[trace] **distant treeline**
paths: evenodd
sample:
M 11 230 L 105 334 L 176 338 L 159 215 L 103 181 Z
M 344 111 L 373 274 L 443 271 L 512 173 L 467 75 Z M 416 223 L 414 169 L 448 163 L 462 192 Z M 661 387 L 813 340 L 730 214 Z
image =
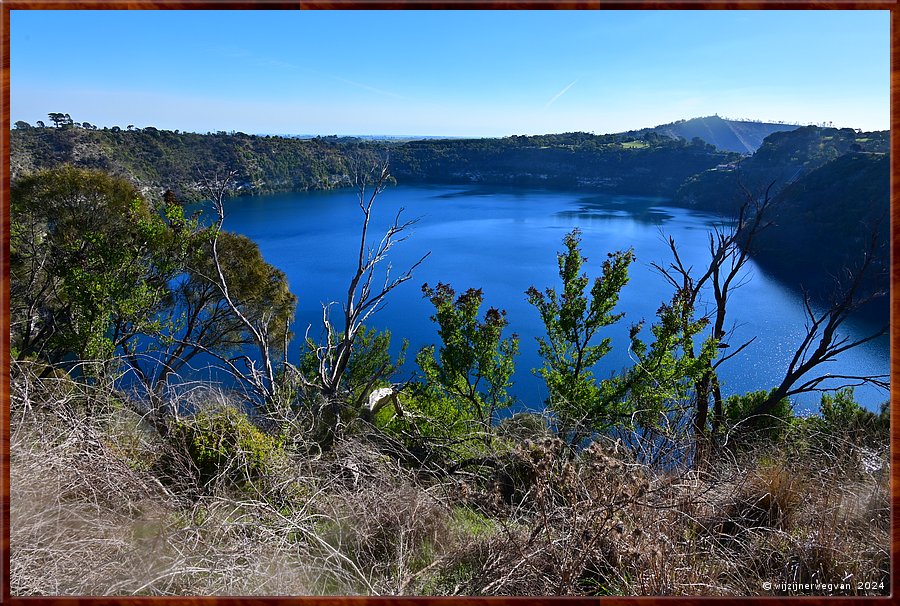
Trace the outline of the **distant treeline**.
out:
M 619 193 L 672 196 L 688 177 L 738 158 L 735 154 L 718 151 L 698 138 L 689 142 L 646 133 L 639 137 L 579 133 L 487 139 L 431 140 L 392 142 L 330 137 L 303 139 L 233 133 L 200 134 L 161 130 L 151 127 L 130 130 L 85 128 L 73 125 L 39 128 L 25 126 L 13 130 L 11 161 L 12 177 L 66 163 L 85 168 L 97 168 L 129 178 L 142 188 L 161 191 L 192 186 L 199 176 L 225 166 L 239 171 L 239 185 L 245 195 L 333 188 L 346 184 L 353 160 L 360 155 L 389 154 L 392 173 L 399 183 L 422 182 L 502 184 L 596 190 Z
M 362 157 L 389 156 L 391 173 L 398 183 L 442 183 L 523 186 L 668 197 L 677 205 L 732 217 L 747 195 L 762 196 L 766 190 L 778 201 L 774 211 L 775 226 L 767 232 L 757 260 L 770 270 L 794 283 L 815 290 L 828 290 L 829 278 L 849 263 L 873 228 L 887 244 L 889 228 L 889 131 L 870 132 L 810 126 L 769 134 L 753 155 L 721 151 L 697 137 L 689 141 L 661 134 L 665 129 L 601 135 L 580 132 L 559 134 L 478 139 L 435 139 L 408 141 L 373 141 L 350 137 L 318 137 L 310 139 L 250 135 L 240 132 L 200 134 L 147 128 L 108 129 L 66 120 L 64 114 L 53 114 L 61 119 L 55 126 L 35 127 L 20 122 L 11 134 L 11 178 L 63 164 L 99 169 L 128 178 L 145 192 L 160 195 L 167 190 L 190 196 L 200 179 L 224 168 L 237 170 L 236 193 L 246 195 L 335 188 L 349 185 L 354 163 Z M 698 119 L 714 126 L 723 120 Z M 797 277 L 800 266 L 807 275 Z

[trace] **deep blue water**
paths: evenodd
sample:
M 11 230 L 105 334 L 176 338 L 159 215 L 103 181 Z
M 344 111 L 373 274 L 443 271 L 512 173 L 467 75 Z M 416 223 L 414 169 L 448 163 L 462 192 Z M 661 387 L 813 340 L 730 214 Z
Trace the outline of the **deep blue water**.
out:
M 713 216 L 668 206 L 664 199 L 587 195 L 577 193 L 466 186 L 398 186 L 387 190 L 377 199 L 370 231 L 373 246 L 403 206 L 403 217 L 419 219 L 407 240 L 397 245 L 389 258 L 396 276 L 430 250 L 431 254 L 409 280 L 390 294 L 387 304 L 368 324 L 391 330 L 396 348 L 403 337 L 410 341 L 406 374 L 414 372 L 414 353 L 427 344 L 437 343 L 436 325 L 428 319 L 434 309 L 421 293 L 422 284 L 450 283 L 458 293 L 470 287 L 483 288 L 486 305 L 508 310 L 509 330 L 521 336 L 513 391 L 524 407 L 539 409 L 547 390 L 531 370 L 540 366 L 535 337 L 543 333 L 538 312 L 526 302 L 525 290 L 530 287 L 559 286 L 556 253 L 562 249 L 562 237 L 574 227 L 580 226 L 588 276 L 597 276 L 607 252 L 632 247 L 637 255 L 629 283 L 622 292 L 619 307 L 626 317 L 602 336 L 612 336 L 613 351 L 594 371 L 600 378 L 630 365 L 627 334 L 629 325 L 643 319 L 650 325 L 660 304 L 670 299 L 672 291 L 649 263 L 667 263 L 671 258 L 665 239 L 674 235 L 684 262 L 699 269 L 707 260 L 707 233 L 719 220 Z M 343 300 L 355 265 L 362 217 L 354 191 L 344 190 L 239 198 L 228 203 L 225 229 L 250 236 L 259 246 L 266 260 L 284 271 L 299 302 L 294 330 L 298 337 L 290 354 L 294 360 L 303 335 L 320 336 L 322 303 Z M 772 387 L 779 381 L 805 327 L 801 295 L 773 279 L 751 263 L 730 304 L 728 326 L 735 330 L 729 341 L 733 347 L 758 334 L 757 340 L 740 356 L 724 364 L 720 373 L 725 395 Z M 825 370 L 833 374 L 888 373 L 889 362 L 888 338 L 884 337 L 844 354 Z M 856 389 L 857 399 L 873 410 L 888 397 L 885 392 L 869 387 Z M 819 396 L 811 394 L 796 399 L 800 410 L 815 406 Z M 860 334 L 867 327 L 859 323 L 846 325 L 848 334 Z

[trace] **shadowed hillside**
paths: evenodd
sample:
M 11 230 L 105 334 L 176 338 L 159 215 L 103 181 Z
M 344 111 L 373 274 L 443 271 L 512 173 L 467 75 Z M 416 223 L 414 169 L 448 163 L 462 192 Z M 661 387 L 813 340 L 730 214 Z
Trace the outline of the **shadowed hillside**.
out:
M 856 153 L 844 155 L 807 174 L 783 190 L 775 199 L 774 227 L 762 235 L 756 260 L 770 272 L 790 282 L 797 281 L 797 267 L 807 268 L 798 281 L 815 296 L 830 293 L 843 268 L 854 268 L 873 233 L 877 235 L 879 258 L 886 264 L 888 257 L 889 230 L 890 163 L 888 154 Z M 869 313 L 877 319 L 887 318 L 887 300 L 881 300 Z M 888 289 L 888 277 L 885 273 L 878 281 L 881 288 Z

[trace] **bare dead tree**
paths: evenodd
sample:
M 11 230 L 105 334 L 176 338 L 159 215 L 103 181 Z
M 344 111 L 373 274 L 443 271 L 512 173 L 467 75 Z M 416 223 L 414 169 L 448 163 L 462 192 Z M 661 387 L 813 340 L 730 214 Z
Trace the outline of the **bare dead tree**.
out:
M 815 311 L 808 292 L 804 292 L 804 307 L 806 316 L 805 333 L 796 349 L 780 384 L 752 411 L 751 416 L 770 414 L 783 398 L 803 393 L 825 391 L 868 384 L 889 390 L 889 375 L 852 375 L 823 373 L 810 376 L 813 370 L 835 360 L 840 354 L 884 335 L 890 326 L 886 323 L 878 329 L 862 337 L 856 338 L 840 334 L 839 330 L 853 313 L 868 303 L 887 294 L 884 290 L 872 285 L 874 275 L 881 271 L 878 230 L 872 227 L 861 259 L 854 268 L 844 268 L 842 276 L 836 278 L 836 286 L 828 308 L 820 312 Z M 842 382 L 839 386 L 822 387 L 823 382 L 834 380 Z
M 199 190 L 212 202 L 217 220 L 210 229 L 211 273 L 203 276 L 219 293 L 232 324 L 241 326 L 249 337 L 243 344 L 252 344 L 256 350 L 253 356 L 242 351 L 230 357 L 197 340 L 185 343 L 218 359 L 229 373 L 245 388 L 253 399 L 269 404 L 274 401 L 278 387 L 278 375 L 281 368 L 290 371 L 306 388 L 313 388 L 322 395 L 330 417 L 329 426 L 340 422 L 342 381 L 347 370 L 355 339 L 364 323 L 385 305 L 387 294 L 412 277 L 412 273 L 430 253 L 425 254 L 400 275 L 393 274 L 389 261 L 380 281 L 377 270 L 385 264 L 393 247 L 407 238 L 409 229 L 417 220 L 401 221 L 402 208 L 377 244 L 370 245 L 370 226 L 375 201 L 388 184 L 390 177 L 386 160 L 366 165 L 363 160 L 357 160 L 353 177 L 363 218 L 356 264 L 342 307 L 342 327 L 337 326 L 330 313 L 336 302 L 323 305 L 324 344 L 315 344 L 307 337 L 307 343 L 313 346 L 318 363 L 313 376 L 306 376 L 287 360 L 287 329 L 281 337 L 284 343 L 275 343 L 280 326 L 274 313 L 245 313 L 242 301 L 237 300 L 229 282 L 220 251 L 220 236 L 225 218 L 225 199 L 232 188 L 236 175 L 235 171 L 200 177 Z M 279 345 L 283 349 L 280 359 L 275 359 Z
M 708 235 L 709 263 L 698 278 L 693 276 L 693 266 L 686 266 L 680 257 L 675 239 L 670 236 L 668 243 L 674 259 L 667 267 L 656 263 L 651 264 L 673 287 L 685 294 L 690 308 L 694 309 L 703 290 L 711 287 L 714 305 L 709 315 L 711 322 L 711 335 L 718 343 L 720 350 L 731 348 L 727 341 L 728 333 L 725 329 L 728 302 L 733 291 L 744 283 L 742 271 L 755 251 L 755 244 L 759 234 L 774 224 L 766 218 L 772 204 L 770 192 L 775 182 L 771 182 L 759 198 L 741 185 L 745 199 L 738 211 L 736 219 L 733 223 L 715 227 Z M 741 352 L 753 342 L 755 338 L 741 344 L 728 354 L 711 361 L 706 372 L 695 385 L 695 410 L 693 422 L 693 430 L 698 441 L 704 441 L 707 434 L 710 396 L 713 400 L 713 414 L 712 433 L 716 434 L 724 419 L 723 400 L 717 374 L 718 367 Z M 686 356 L 695 358 L 694 342 L 688 339 L 682 346 Z
M 199 184 L 201 192 L 211 200 L 218 219 L 210 231 L 211 253 L 215 271 L 215 275 L 205 277 L 218 288 L 230 312 L 241 323 L 251 336 L 259 355 L 259 361 L 255 360 L 245 353 L 241 353 L 235 356 L 226 356 L 200 343 L 195 342 L 191 344 L 213 356 L 225 364 L 227 370 L 254 396 L 265 402 L 270 402 L 274 399 L 276 387 L 275 365 L 272 358 L 274 349 L 271 338 L 273 315 L 264 313 L 260 318 L 252 320 L 243 313 L 238 303 L 232 298 L 228 283 L 223 270 L 218 248 L 219 238 L 225 218 L 224 200 L 237 175 L 236 171 L 229 171 L 222 174 L 217 170 L 212 177 L 202 176 Z
M 390 177 L 387 160 L 369 162 L 358 157 L 354 167 L 353 181 L 357 191 L 359 207 L 363 215 L 356 267 L 348 286 L 346 297 L 342 305 L 342 328 L 337 328 L 331 317 L 331 309 L 337 302 L 322 305 L 322 321 L 325 331 L 325 341 L 315 348 L 318 363 L 316 385 L 326 399 L 337 422 L 341 404 L 338 396 L 351 354 L 354 340 L 361 326 L 375 313 L 384 307 L 387 295 L 397 287 L 411 278 L 413 272 L 431 252 L 425 254 L 400 275 L 391 277 L 392 266 L 388 262 L 382 282 L 376 284 L 376 269 L 385 263 L 392 248 L 409 237 L 408 229 L 416 223 L 416 219 L 401 222 L 402 207 L 395 216 L 393 222 L 376 246 L 369 243 L 369 230 L 374 202 L 388 184 Z

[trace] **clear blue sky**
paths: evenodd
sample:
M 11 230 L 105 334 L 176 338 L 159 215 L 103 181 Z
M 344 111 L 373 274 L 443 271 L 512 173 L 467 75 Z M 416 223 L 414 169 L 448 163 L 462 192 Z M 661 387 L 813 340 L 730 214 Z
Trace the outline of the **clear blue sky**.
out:
M 152 126 L 201 132 L 220 130 L 266 133 L 498 136 L 572 131 L 615 132 L 705 115 L 808 123 L 831 121 L 836 125 L 872 130 L 889 128 L 889 13 L 885 11 L 445 11 L 16 11 L 11 12 L 11 118 L 33 123 L 56 111 L 102 126 Z

